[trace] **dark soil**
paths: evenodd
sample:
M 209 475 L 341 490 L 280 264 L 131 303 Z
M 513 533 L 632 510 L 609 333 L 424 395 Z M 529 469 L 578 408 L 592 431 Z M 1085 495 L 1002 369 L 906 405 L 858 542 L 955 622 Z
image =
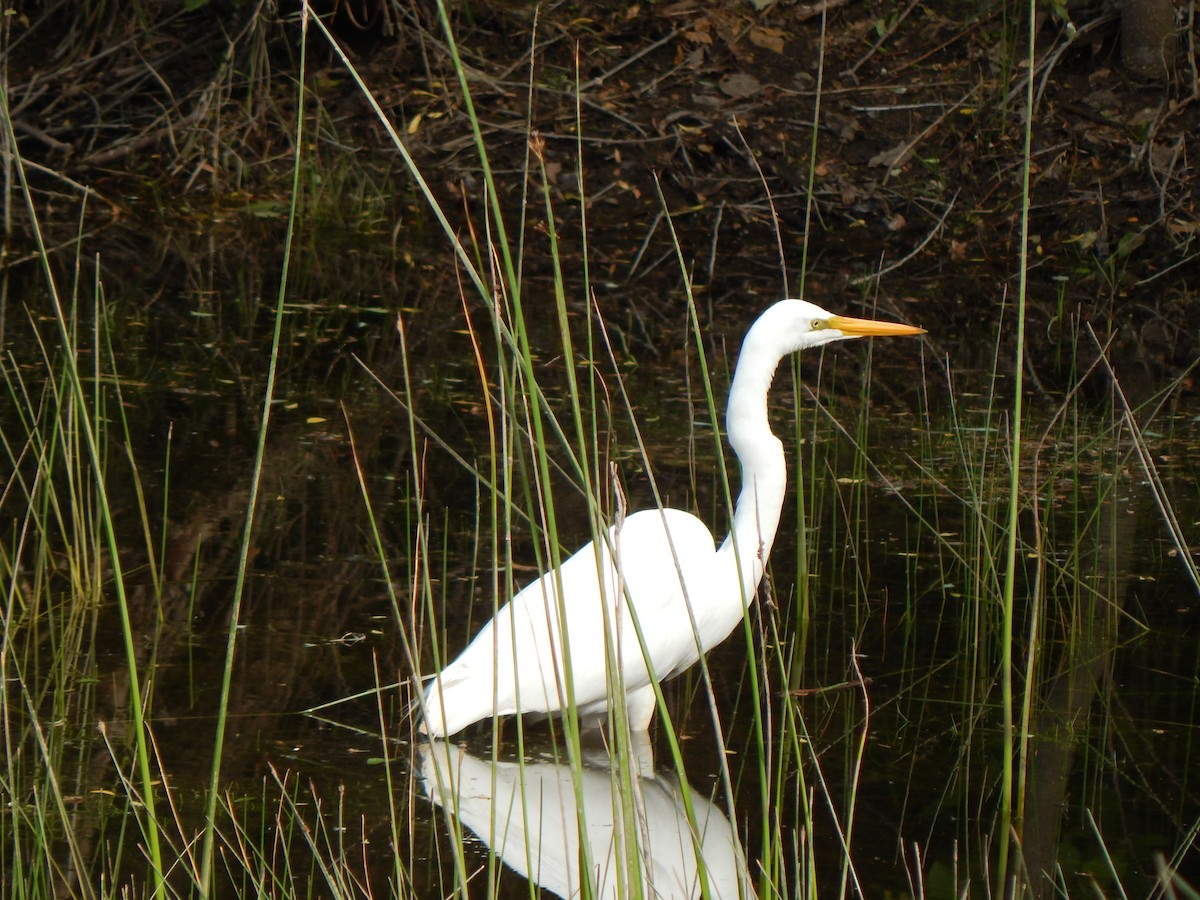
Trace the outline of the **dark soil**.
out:
M 592 279 L 642 320 L 675 312 L 684 295 L 663 209 L 670 212 L 703 304 L 742 319 L 785 291 L 849 312 L 866 304 L 925 326 L 958 366 L 991 365 L 997 329 L 1010 325 L 1020 270 L 1023 125 L 1027 78 L 1023 5 L 994 3 L 832 1 L 826 9 L 781 1 L 758 13 L 750 2 L 681 3 L 524 5 L 474 4 L 456 11 L 453 24 L 493 167 L 508 208 L 542 208 L 540 155 L 567 248 L 576 247 L 585 195 Z M 211 4 L 121 29 L 30 6 L 8 24 L 7 94 L 12 120 L 46 226 L 64 246 L 74 235 L 83 187 L 92 190 L 88 223 L 102 231 L 115 223 L 151 238 L 180 224 L 245 247 L 244 221 L 279 214 L 289 186 L 299 34 L 297 17 Z M 1200 354 L 1200 186 L 1191 165 L 1200 155 L 1200 108 L 1193 35 L 1184 26 L 1175 78 L 1168 84 L 1135 81 L 1120 68 L 1117 17 L 1085 8 L 1037 22 L 1029 254 L 1030 373 L 1044 389 L 1060 389 L 1095 356 L 1096 342 L 1111 339 L 1125 376 L 1158 379 L 1188 372 Z M 480 225 L 485 202 L 481 170 L 444 36 L 431 3 L 396 9 L 361 0 L 337 6 L 329 24 L 450 210 Z M 326 190 L 310 203 L 310 216 L 349 242 L 378 239 L 420 219 L 420 201 L 382 129 L 325 38 L 310 34 L 310 155 Z M 5 243 L 10 261 L 26 258 L 29 233 L 11 180 L 14 225 Z M 545 257 L 534 236 L 525 264 Z

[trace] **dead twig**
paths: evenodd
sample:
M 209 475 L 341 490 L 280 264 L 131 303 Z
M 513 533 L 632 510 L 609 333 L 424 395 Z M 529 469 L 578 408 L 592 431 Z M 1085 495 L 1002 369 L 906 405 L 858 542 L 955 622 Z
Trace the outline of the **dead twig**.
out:
M 872 281 L 876 281 L 888 274 L 900 268 L 922 251 L 942 229 L 957 200 L 958 192 L 956 192 L 934 226 L 920 243 L 911 251 L 899 260 L 892 264 L 881 269 L 877 272 L 852 279 L 850 283 L 856 286 Z
M 200 121 L 208 111 L 211 95 L 206 91 L 191 112 L 180 120 L 171 121 L 168 119 L 165 124 L 103 150 L 90 155 L 84 159 L 83 163 L 89 166 L 106 165 L 147 147 L 152 146 L 181 126 L 190 126 Z
M 580 93 L 600 85 L 609 78 L 636 62 L 648 54 L 671 42 L 682 33 L 682 29 L 677 28 L 661 39 L 641 49 L 612 68 L 579 86 Z
M 972 88 L 951 106 L 901 148 L 895 156 L 893 163 L 889 165 L 881 181 L 881 185 L 887 184 L 894 169 L 909 157 L 916 146 L 937 129 L 949 116 L 967 103 L 981 88 L 977 85 Z
M 886 40 L 890 38 L 913 10 L 920 4 L 923 0 L 912 0 L 909 4 L 899 15 L 887 30 L 881 35 L 867 52 L 843 73 L 844 77 L 856 78 L 858 69 L 872 58 Z
M 38 128 L 26 122 L 14 119 L 12 123 L 14 131 L 26 134 L 45 144 L 53 150 L 66 154 L 72 153 L 74 149 L 73 145 L 60 141 Z
M 1116 14 L 1108 14 L 1085 24 L 1078 28 L 1068 21 L 1061 31 L 1066 38 L 1059 43 L 1040 60 L 1029 74 L 1029 78 L 1038 77 L 1039 82 L 1030 114 L 1038 108 L 1049 82 L 1049 77 L 1063 54 L 1078 43 L 1080 39 L 1089 33 L 1117 19 Z M 1005 105 L 1009 106 L 1025 92 L 1026 79 L 1021 79 L 1005 98 Z

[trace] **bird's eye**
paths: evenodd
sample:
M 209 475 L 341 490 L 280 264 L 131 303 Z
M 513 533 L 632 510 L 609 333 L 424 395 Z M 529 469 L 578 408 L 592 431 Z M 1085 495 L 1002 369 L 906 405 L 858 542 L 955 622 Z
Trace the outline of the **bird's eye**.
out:
M 810 329 L 814 331 L 818 330 L 822 330 L 828 327 L 826 321 L 819 319 L 814 319 L 811 323 Z

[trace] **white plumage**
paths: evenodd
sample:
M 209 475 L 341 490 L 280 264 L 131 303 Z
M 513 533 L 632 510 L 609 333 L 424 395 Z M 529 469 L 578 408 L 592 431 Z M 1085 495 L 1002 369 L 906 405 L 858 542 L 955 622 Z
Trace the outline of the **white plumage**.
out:
M 592 542 L 517 594 L 453 661 L 431 680 L 424 694 L 424 731 L 434 737 L 450 735 L 481 719 L 518 713 L 554 713 L 567 707 L 571 696 L 581 716 L 603 715 L 613 692 L 624 692 L 631 729 L 645 731 L 656 706 L 652 684 L 687 669 L 735 628 L 756 593 L 776 532 L 786 488 L 786 465 L 782 445 L 770 430 L 766 398 L 778 363 L 793 352 L 842 339 L 872 335 L 920 334 L 923 330 L 912 326 L 836 316 L 804 300 L 783 300 L 766 310 L 747 333 L 732 384 L 727 411 L 727 435 L 742 467 L 742 488 L 735 507 L 732 531 L 718 549 L 706 525 L 692 514 L 670 508 L 639 511 L 609 530 L 606 541 Z M 645 655 L 634 626 L 635 616 L 645 641 Z

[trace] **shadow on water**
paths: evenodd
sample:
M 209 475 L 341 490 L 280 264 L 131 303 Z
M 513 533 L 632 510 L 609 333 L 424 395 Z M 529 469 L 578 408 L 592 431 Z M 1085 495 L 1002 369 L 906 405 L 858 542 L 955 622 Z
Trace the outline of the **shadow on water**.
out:
M 498 761 L 491 761 L 490 728 L 475 728 L 463 746 L 410 742 L 408 663 L 396 639 L 400 627 L 459 649 L 491 612 L 487 494 L 442 443 L 478 466 L 488 451 L 483 414 L 493 400 L 480 385 L 457 293 L 417 249 L 380 259 L 348 253 L 344 270 L 301 271 L 288 308 L 279 400 L 269 442 L 236 665 L 226 761 L 224 876 L 239 890 L 310 855 L 333 861 L 322 878 L 444 896 L 456 878 L 500 880 L 501 895 L 527 895 L 516 875 L 528 875 L 556 896 L 577 896 L 582 858 L 598 872 L 593 896 L 615 896 L 620 866 L 632 863 L 663 896 L 697 896 L 701 869 L 715 897 L 750 893 L 771 828 L 790 855 L 774 873 L 803 895 L 810 862 L 825 896 L 846 876 L 863 894 L 949 897 L 989 876 L 1001 741 L 996 678 L 994 538 L 1007 500 L 995 467 L 1004 431 L 989 413 L 960 404 L 991 385 L 970 371 L 922 383 L 915 350 L 874 350 L 871 380 L 885 386 L 887 404 L 863 399 L 859 350 L 801 362 L 820 401 L 802 400 L 800 456 L 790 460 L 801 501 L 786 508 L 769 593 L 750 618 L 773 717 L 797 716 L 805 739 L 790 748 L 755 741 L 744 643 L 734 637 L 709 657 L 734 798 L 726 799 L 707 696 L 694 670 L 668 685 L 666 696 L 682 735 L 689 787 L 644 756 L 632 796 L 616 792 L 605 755 L 579 768 L 516 751 L 509 725 Z M 1021 640 L 1033 648 L 1030 735 L 1022 837 L 1023 863 L 1039 897 L 1089 886 L 1148 889 L 1164 860 L 1196 879 L 1200 793 L 1196 593 L 1184 577 L 1122 430 L 1100 404 L 1071 406 L 1073 445 L 1061 429 L 1037 448 L 1040 469 L 1028 474 Z M 274 273 L 213 245 L 206 252 L 151 251 L 158 263 L 109 284 L 98 327 L 111 343 L 131 445 L 111 435 L 112 459 L 135 459 L 143 498 L 127 462 L 112 463 L 112 491 L 129 571 L 139 670 L 149 674 L 150 722 L 182 836 L 196 833 L 212 748 L 212 719 L 253 454 Z M 75 735 L 58 769 L 70 774 L 72 870 L 138 869 L 138 850 L 119 841 L 128 678 L 110 608 L 101 608 L 66 705 L 9 706 L 11 734 L 29 734 L 33 721 L 57 715 Z M 658 355 L 630 336 L 624 370 L 665 497 L 724 529 L 711 440 L 695 437 L 707 415 L 687 372 L 682 318 L 613 306 L 613 323 L 653 338 Z M 1185 524 L 1200 517 L 1195 487 L 1196 420 L 1156 421 L 1152 449 Z M 9 380 L 44 381 L 33 331 L 54 346 L 36 317 L 7 322 Z M 651 502 L 620 414 L 602 426 L 638 508 Z M 757 312 L 728 299 L 709 336 L 720 359 L 732 361 L 745 322 Z M 394 609 L 369 539 L 349 427 L 401 603 Z M 533 537 L 515 529 L 518 584 L 533 578 Z M 407 383 L 413 416 L 424 430 L 407 440 L 408 414 L 378 386 Z M 430 622 L 413 586 L 427 577 L 445 615 Z M 561 362 L 549 348 L 537 364 L 565 391 Z M 773 666 L 782 646 L 796 663 L 790 691 Z M 46 620 L 30 616 L 28 647 L 49 640 Z M 450 835 L 461 826 L 474 835 L 459 862 Z M 23 682 L 34 684 L 47 659 L 33 653 Z M 411 340 L 402 356 L 393 327 L 400 312 Z M 788 383 L 781 377 L 774 400 L 787 423 Z M 73 589 L 65 572 L 54 590 L 68 610 Z M 758 784 L 764 768 L 780 781 L 768 794 Z M 1060 407 L 1047 403 L 1031 415 L 1051 422 Z M 274 849 L 259 858 L 247 835 Z M 589 538 L 581 512 L 573 541 Z M 284 839 L 297 822 L 311 837 Z M 5 413 L 6 437 L 19 426 Z

